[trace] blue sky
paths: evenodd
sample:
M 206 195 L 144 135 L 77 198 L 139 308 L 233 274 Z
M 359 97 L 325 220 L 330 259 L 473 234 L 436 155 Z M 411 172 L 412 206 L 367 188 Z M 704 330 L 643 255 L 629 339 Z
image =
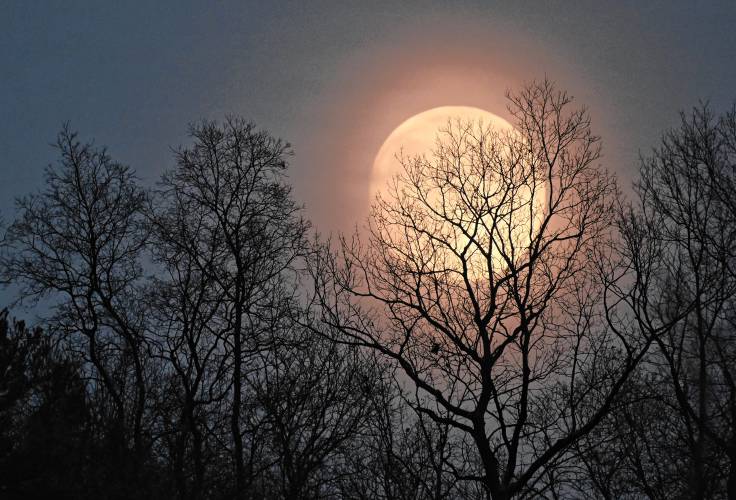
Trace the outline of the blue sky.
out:
M 678 111 L 706 98 L 719 110 L 736 100 L 736 2 L 462 2 L 307 1 L 291 2 L 33 2 L 0 2 L 0 213 L 11 220 L 14 197 L 42 187 L 42 169 L 56 158 L 49 145 L 65 120 L 85 138 L 107 146 L 113 157 L 134 167 L 144 182 L 153 182 L 171 163 L 171 148 L 186 142 L 187 123 L 204 118 L 217 119 L 229 114 L 244 116 L 293 144 L 292 179 L 296 194 L 319 229 L 325 232 L 348 227 L 363 217 L 361 194 L 381 139 L 408 114 L 442 104 L 497 106 L 506 87 L 547 75 L 587 104 L 604 139 L 604 164 L 629 183 L 639 151 L 652 147 L 663 130 L 676 124 Z M 441 88 L 448 80 L 429 82 L 431 71 L 452 68 L 452 91 Z M 452 66 L 466 51 L 472 49 L 474 63 Z M 463 68 L 476 68 L 467 72 L 468 93 L 463 92 Z M 487 86 L 488 100 L 477 97 L 482 84 Z M 394 78 L 387 68 L 408 68 Z

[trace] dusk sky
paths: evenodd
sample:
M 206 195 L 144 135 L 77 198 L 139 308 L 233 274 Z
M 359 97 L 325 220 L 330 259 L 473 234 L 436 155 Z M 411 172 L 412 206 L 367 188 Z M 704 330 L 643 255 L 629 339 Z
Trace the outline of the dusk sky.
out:
M 187 123 L 239 114 L 294 145 L 290 177 L 297 197 L 320 232 L 349 229 L 364 218 L 372 161 L 386 136 L 407 117 L 434 107 L 449 105 L 477 106 L 508 119 L 503 92 L 545 75 L 590 108 L 594 130 L 604 138 L 604 166 L 619 173 L 623 185 L 628 187 L 640 151 L 648 151 L 666 128 L 677 125 L 678 112 L 706 99 L 719 111 L 736 99 L 736 2 L 706 2 L 530 2 L 327 2 L 223 2 L 117 3 L 113 2 L 5 2 L 0 15 L 0 91 L 1 211 L 5 220 L 12 218 L 12 198 L 40 187 L 44 167 L 56 159 L 49 145 L 65 120 L 85 138 L 107 146 L 113 157 L 133 167 L 146 182 L 153 183 L 172 162 L 171 148 L 186 143 Z
M 549 0 L 214 0 L 206 1 L 0 0 L 0 499 L 317 500 L 485 500 L 736 499 L 736 1 Z

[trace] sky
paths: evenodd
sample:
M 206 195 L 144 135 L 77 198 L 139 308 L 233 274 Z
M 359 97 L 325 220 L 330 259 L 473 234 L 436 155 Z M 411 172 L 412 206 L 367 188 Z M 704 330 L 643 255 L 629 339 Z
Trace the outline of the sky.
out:
M 590 109 L 594 131 L 604 138 L 602 166 L 617 173 L 625 190 L 638 169 L 638 156 L 655 146 L 664 129 L 678 125 L 678 112 L 707 99 L 715 110 L 723 110 L 736 100 L 736 1 L 707 2 L 443 1 L 318 1 L 102 2 L 0 0 L 0 215 L 11 221 L 15 197 L 43 188 L 43 169 L 56 160 L 50 144 L 67 120 L 82 138 L 106 147 L 114 158 L 131 166 L 148 186 L 173 165 L 172 148 L 187 144 L 187 125 L 198 120 L 242 116 L 293 145 L 290 174 L 295 196 L 320 232 L 348 231 L 365 219 L 372 161 L 389 132 L 410 116 L 437 106 L 453 105 L 476 106 L 508 119 L 504 94 L 534 79 L 549 78 Z

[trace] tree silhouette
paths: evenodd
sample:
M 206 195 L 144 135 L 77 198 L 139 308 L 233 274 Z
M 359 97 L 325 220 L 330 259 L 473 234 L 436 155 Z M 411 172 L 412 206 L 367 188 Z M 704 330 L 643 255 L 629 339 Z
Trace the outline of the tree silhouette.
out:
M 640 391 L 636 412 L 627 414 L 629 426 L 638 431 L 644 450 L 622 448 L 619 459 L 648 464 L 638 475 L 641 485 L 659 484 L 659 497 L 714 498 L 727 490 L 729 498 L 736 498 L 736 472 L 734 431 L 736 387 L 734 383 L 734 295 L 736 288 L 733 271 L 736 229 L 733 192 L 736 131 L 733 111 L 717 119 L 706 104 L 688 114 L 682 114 L 680 127 L 665 134 L 659 147 L 642 160 L 640 178 L 636 185 L 637 201 L 623 214 L 624 238 L 636 268 L 639 293 L 630 300 L 638 312 L 640 332 L 653 339 L 655 347 L 639 371 L 649 390 Z M 672 327 L 663 332 L 651 327 L 652 320 L 673 323 Z
M 310 228 L 287 183 L 289 145 L 239 118 L 191 125 L 189 144 L 174 150 L 174 165 L 149 192 L 131 170 L 64 127 L 56 140 L 59 162 L 47 169 L 45 189 L 17 201 L 18 210 L 0 245 L 0 281 L 17 293 L 17 304 L 37 305 L 42 317 L 32 329 L 0 312 L 0 497 L 225 499 L 230 498 L 491 499 L 530 498 L 736 498 L 736 367 L 734 295 L 736 291 L 736 108 L 717 117 L 706 104 L 696 108 L 642 162 L 633 203 L 623 202 L 613 177 L 599 166 L 600 146 L 585 109 L 573 109 L 572 98 L 545 80 L 508 95 L 516 130 L 500 132 L 481 123 L 450 122 L 439 133 L 434 150 L 418 157 L 399 157 L 403 171 L 374 203 L 365 232 L 333 242 L 309 238 Z
M 370 358 L 366 359 L 360 352 L 327 341 L 293 334 L 290 338 L 262 355 L 263 368 L 253 380 L 253 392 L 266 414 L 265 422 L 276 467 L 276 484 L 280 484 L 284 499 L 319 498 L 335 490 L 335 481 L 340 475 L 342 456 L 353 454 L 352 445 L 354 437 L 365 430 L 367 422 L 376 408 L 367 401 L 378 388 L 381 378 Z
M 19 217 L 8 228 L 5 241 L 6 247 L 1 264 L 5 280 L 19 285 L 21 297 L 31 299 L 52 296 L 55 314 L 48 320 L 50 329 L 83 340 L 86 358 L 93 370 L 92 376 L 104 387 L 106 396 L 112 401 L 109 432 L 110 444 L 122 458 L 129 446 L 135 451 L 131 464 L 136 474 L 146 455 L 149 444 L 144 432 L 146 405 L 147 372 L 145 350 L 143 303 L 134 299 L 143 276 L 139 261 L 146 239 L 142 218 L 145 196 L 128 168 L 112 160 L 105 150 L 79 141 L 66 125 L 57 138 L 56 146 L 60 155 L 59 166 L 46 169 L 46 190 L 18 200 Z
M 184 287 L 178 296 L 186 300 L 178 321 L 184 330 L 184 336 L 202 335 L 202 327 L 214 333 L 213 341 L 203 347 L 197 340 L 191 340 L 185 347 L 188 351 L 188 360 L 196 370 L 205 370 L 205 365 L 196 361 L 198 356 L 221 355 L 216 377 L 226 377 L 223 387 L 230 393 L 230 424 L 236 495 L 242 495 L 258 473 L 258 465 L 252 461 L 260 455 L 254 447 L 246 461 L 243 435 L 250 434 L 252 449 L 260 438 L 252 433 L 260 429 L 259 417 L 256 411 L 246 415 L 243 410 L 254 405 L 243 399 L 250 377 L 256 373 L 249 362 L 269 347 L 275 329 L 281 327 L 293 304 L 298 279 L 296 265 L 306 250 L 305 237 L 309 225 L 299 216 L 299 207 L 290 199 L 290 188 L 282 182 L 290 147 L 241 119 L 229 119 L 222 125 L 206 122 L 193 126 L 190 131 L 195 144 L 176 152 L 177 167 L 163 177 L 161 191 L 170 211 L 156 221 L 162 239 L 172 249 L 162 257 L 177 282 Z M 197 300 L 197 308 L 192 308 L 185 303 Z M 183 280 L 196 280 L 194 288 L 187 282 L 179 283 Z M 202 373 L 194 376 L 199 385 L 202 381 Z M 190 313 L 206 315 L 187 317 Z
M 553 485 L 545 483 L 552 469 L 565 460 L 566 452 L 604 418 L 648 345 L 608 327 L 605 316 L 603 268 L 609 275 L 615 262 L 608 258 L 615 218 L 616 187 L 613 179 L 596 165 L 600 154 L 599 139 L 591 133 L 586 110 L 570 110 L 571 98 L 546 81 L 528 86 L 509 98 L 517 132 L 502 134 L 478 124 L 453 123 L 439 136 L 434 153 L 415 158 L 402 158 L 403 172 L 392 185 L 389 196 L 377 199 L 370 217 L 367 241 L 342 239 L 337 255 L 326 250 L 311 262 L 316 302 L 322 307 L 312 328 L 338 341 L 373 348 L 394 361 L 419 391 L 413 405 L 416 411 L 460 432 L 473 447 L 481 468 L 460 478 L 481 482 L 492 499 L 505 499 L 523 493 L 537 495 Z

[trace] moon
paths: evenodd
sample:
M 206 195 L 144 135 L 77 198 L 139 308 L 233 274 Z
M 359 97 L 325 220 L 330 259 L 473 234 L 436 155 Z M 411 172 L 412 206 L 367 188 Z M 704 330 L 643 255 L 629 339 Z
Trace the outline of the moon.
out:
M 534 162 L 528 161 L 523 165 L 518 165 L 518 155 L 515 160 L 502 161 L 508 165 L 517 165 L 506 180 L 514 178 L 517 186 L 513 202 L 501 195 L 493 195 L 498 203 L 503 205 L 505 216 L 491 215 L 483 216 L 484 234 L 480 235 L 476 245 L 470 251 L 470 264 L 476 270 L 472 273 L 480 276 L 507 271 L 510 263 L 524 258 L 530 248 L 536 232 L 544 215 L 545 185 L 533 172 Z M 520 139 L 512 125 L 501 117 L 480 108 L 464 106 L 444 106 L 431 109 L 411 117 L 395 128 L 383 143 L 374 160 L 370 186 L 370 195 L 372 201 L 389 186 L 390 181 L 405 171 L 400 158 L 412 158 L 424 155 L 430 162 L 432 153 L 437 147 L 437 141 L 442 139 L 442 131 L 447 129 L 449 123 L 466 123 L 501 134 L 510 134 Z M 470 241 L 461 233 L 449 236 L 450 256 L 456 256 Z M 477 244 L 491 252 L 491 270 Z M 468 171 L 469 179 L 474 175 Z M 449 202 L 454 203 L 450 194 Z
M 441 129 L 445 128 L 450 121 L 460 120 L 462 122 L 482 123 L 483 126 L 490 126 L 499 131 L 510 131 L 514 129 L 511 124 L 502 118 L 488 111 L 476 107 L 464 106 L 443 106 L 430 109 L 415 115 L 406 120 L 393 130 L 381 146 L 374 160 L 370 186 L 370 200 L 375 199 L 376 195 L 384 189 L 392 178 L 403 171 L 397 156 L 401 154 L 407 157 L 411 157 L 430 153 L 436 145 L 436 138 Z

